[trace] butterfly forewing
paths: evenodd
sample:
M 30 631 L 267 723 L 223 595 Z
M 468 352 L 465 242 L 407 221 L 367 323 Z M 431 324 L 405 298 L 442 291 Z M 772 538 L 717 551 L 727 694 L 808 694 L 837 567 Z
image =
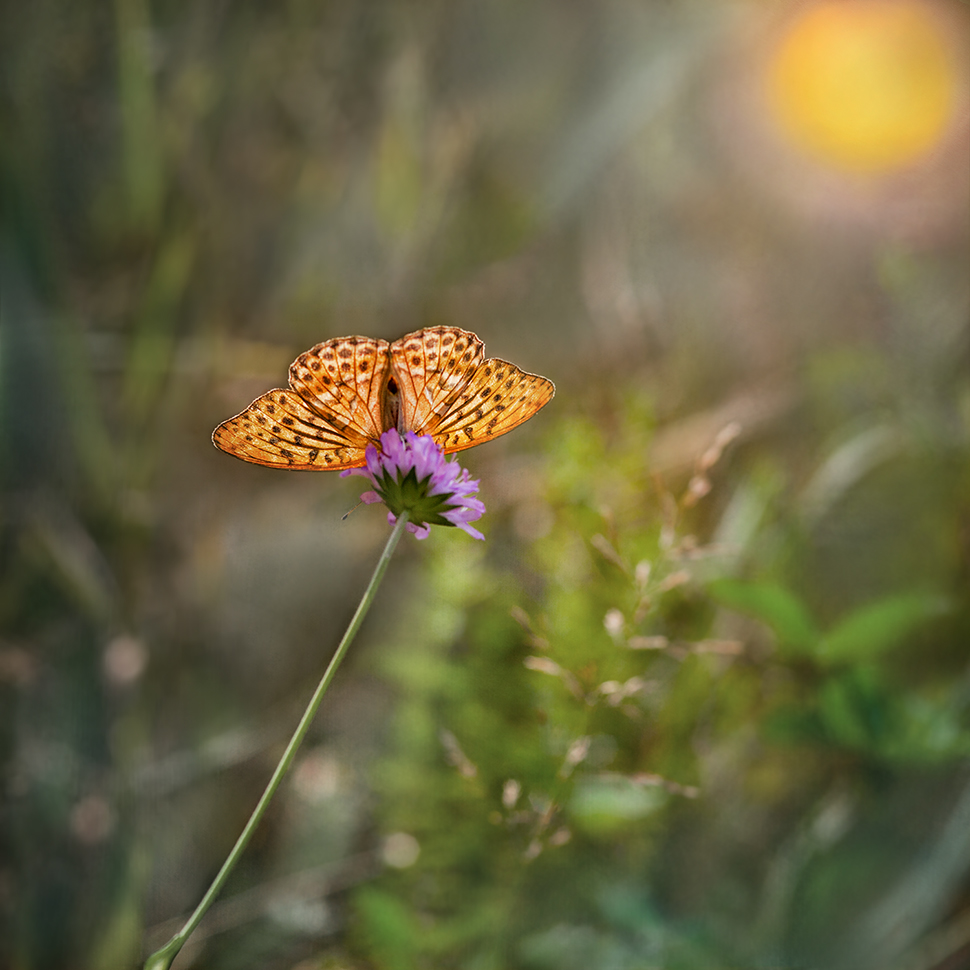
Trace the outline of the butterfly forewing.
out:
M 464 386 L 456 400 L 431 433 L 446 453 L 460 451 L 507 433 L 530 418 L 554 397 L 555 389 L 553 383 L 544 377 L 524 372 L 515 365 L 494 357 L 481 363 Z
M 475 334 L 455 327 L 434 327 L 411 333 L 391 345 L 391 369 L 399 390 L 404 430 L 411 430 L 418 434 L 431 434 L 456 401 L 484 357 L 484 344 Z
M 355 336 L 335 339 L 317 345 L 297 358 L 290 367 L 289 378 L 290 385 L 313 411 L 317 412 L 329 425 L 339 430 L 352 430 L 375 443 L 385 429 L 383 425 L 383 395 L 389 372 L 389 344 L 383 340 Z
M 338 428 L 309 408 L 301 396 L 291 390 L 275 389 L 264 394 L 238 415 L 222 423 L 213 433 L 213 441 L 220 449 L 245 460 L 270 467 L 283 467 L 291 469 L 337 470 L 363 465 L 367 439 L 352 427 Z

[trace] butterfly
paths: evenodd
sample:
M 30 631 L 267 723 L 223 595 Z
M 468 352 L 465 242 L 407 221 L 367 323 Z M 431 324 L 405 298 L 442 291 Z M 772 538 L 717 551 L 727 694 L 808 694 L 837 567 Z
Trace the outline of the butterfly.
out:
M 394 342 L 360 336 L 339 337 L 319 344 L 297 357 L 289 368 L 289 389 L 273 389 L 260 396 L 248 408 L 218 426 L 211 437 L 216 447 L 238 458 L 269 467 L 297 470 L 340 470 L 364 466 L 367 445 L 378 445 L 381 433 L 394 428 L 431 436 L 447 455 L 494 439 L 528 420 L 554 397 L 553 382 L 497 358 L 485 359 L 483 342 L 473 333 L 454 327 L 429 327 L 408 334 Z

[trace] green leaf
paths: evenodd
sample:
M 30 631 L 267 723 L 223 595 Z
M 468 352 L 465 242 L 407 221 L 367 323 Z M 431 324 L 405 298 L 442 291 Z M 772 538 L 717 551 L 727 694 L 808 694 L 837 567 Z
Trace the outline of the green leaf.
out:
M 851 613 L 834 627 L 819 643 L 818 654 L 820 659 L 827 662 L 852 662 L 870 658 L 897 645 L 928 620 L 946 613 L 949 608 L 947 601 L 939 595 L 919 593 L 897 595 L 868 604 Z
M 725 579 L 710 583 L 709 590 L 714 599 L 723 605 L 762 621 L 776 634 L 780 646 L 800 654 L 813 654 L 821 636 L 804 604 L 790 591 L 778 585 Z
M 831 742 L 846 748 L 873 753 L 880 737 L 886 729 L 886 715 L 884 699 L 867 677 L 858 677 L 851 671 L 846 674 L 829 679 L 824 685 L 819 696 L 819 714 L 826 734 Z
M 357 931 L 367 947 L 367 951 L 375 957 L 381 970 L 414 970 L 419 933 L 409 909 L 398 899 L 389 893 L 373 887 L 367 887 L 355 894 L 354 905 L 358 922 Z
M 577 786 L 570 803 L 571 814 L 576 824 L 591 834 L 609 834 L 658 811 L 670 800 L 667 792 L 662 788 L 639 785 L 621 776 L 584 777 Z

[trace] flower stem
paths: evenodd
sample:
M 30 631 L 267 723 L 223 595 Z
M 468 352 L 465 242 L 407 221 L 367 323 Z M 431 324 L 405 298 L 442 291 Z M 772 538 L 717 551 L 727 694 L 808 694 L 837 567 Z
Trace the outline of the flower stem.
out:
M 394 550 L 409 519 L 409 512 L 403 511 L 399 516 L 356 611 L 317 687 L 267 786 L 243 830 L 215 878 L 195 910 L 180 931 L 146 960 L 143 970 L 167 970 L 218 894 L 238 861 L 290 766 L 318 710 L 324 696 L 338 668 L 369 610 Z

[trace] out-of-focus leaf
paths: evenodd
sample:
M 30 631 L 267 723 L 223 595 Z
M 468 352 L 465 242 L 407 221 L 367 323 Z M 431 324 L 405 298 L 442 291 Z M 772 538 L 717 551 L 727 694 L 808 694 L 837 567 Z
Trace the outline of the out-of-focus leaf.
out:
M 815 651 L 820 635 L 806 607 L 793 593 L 781 586 L 765 583 L 755 583 L 724 579 L 710 583 L 709 589 L 715 600 L 730 608 L 761 620 L 776 633 L 780 646 L 796 653 L 807 654 Z
M 585 778 L 577 787 L 570 802 L 571 815 L 582 827 L 591 832 L 611 832 L 629 823 L 643 818 L 662 808 L 670 796 L 660 787 L 649 787 L 638 785 L 623 777 L 613 777 Z
M 376 966 L 383 970 L 411 970 L 415 965 L 415 954 L 417 950 L 417 931 L 409 911 L 396 896 L 373 888 L 365 888 L 355 895 L 355 907 L 358 920 L 358 931 L 368 952 L 376 959 Z
M 546 931 L 527 938 L 521 943 L 520 954 L 526 966 L 538 970 L 583 970 L 593 967 L 608 968 L 628 968 L 638 964 L 633 963 L 634 957 L 615 936 L 599 933 L 593 927 L 559 924 Z
M 831 742 L 851 749 L 862 750 L 874 748 L 886 722 L 884 706 L 873 691 L 870 683 L 860 680 L 853 672 L 840 677 L 834 677 L 825 684 L 819 696 L 819 714 L 826 734 Z
M 906 695 L 902 699 L 905 732 L 898 742 L 898 753 L 904 757 L 916 757 L 928 761 L 970 755 L 970 731 L 962 723 L 964 706 L 954 692 L 931 698 L 913 694 Z
M 947 601 L 939 595 L 920 593 L 910 593 L 890 597 L 864 606 L 852 612 L 823 637 L 818 646 L 818 655 L 821 660 L 829 662 L 851 662 L 870 658 L 897 645 L 926 621 L 946 613 L 949 607 Z

